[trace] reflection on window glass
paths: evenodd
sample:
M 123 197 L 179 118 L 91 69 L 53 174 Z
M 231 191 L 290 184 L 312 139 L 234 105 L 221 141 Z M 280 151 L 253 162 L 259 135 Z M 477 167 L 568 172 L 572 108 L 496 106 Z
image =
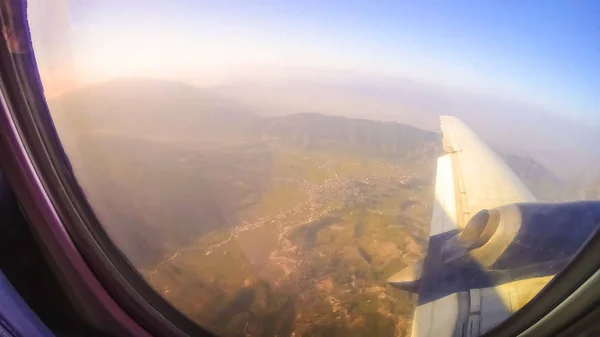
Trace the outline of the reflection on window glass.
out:
M 595 11 L 566 3 L 538 6 L 500 2 L 418 4 L 303 1 L 298 2 L 106 1 L 30 0 L 28 14 L 34 49 L 50 111 L 79 183 L 105 230 L 156 291 L 199 325 L 224 336 L 404 336 L 479 335 L 497 325 L 535 296 L 570 260 L 595 229 L 600 215 L 594 203 L 555 203 L 600 198 L 600 151 L 597 146 L 600 67 Z

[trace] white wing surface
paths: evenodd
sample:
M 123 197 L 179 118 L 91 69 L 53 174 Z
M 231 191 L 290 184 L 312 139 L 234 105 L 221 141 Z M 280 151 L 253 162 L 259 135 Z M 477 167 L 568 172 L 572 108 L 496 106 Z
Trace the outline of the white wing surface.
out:
M 430 245 L 438 245 L 463 229 L 472 217 L 480 211 L 499 207 L 503 205 L 537 201 L 533 195 L 507 164 L 470 129 L 461 121 L 451 116 L 441 116 L 440 122 L 443 139 L 443 147 L 446 154 L 438 158 L 433 213 L 430 228 Z M 538 291 L 550 278 L 540 278 L 515 281 L 492 287 L 465 289 L 427 300 L 423 288 L 419 291 L 420 300 L 413 319 L 412 337 L 478 336 L 504 319 L 523 305 L 532 293 L 532 283 Z M 388 282 L 401 288 L 421 280 L 422 273 L 427 273 L 427 268 L 437 268 L 441 265 L 440 256 L 432 256 L 431 248 L 426 263 L 408 267 L 391 277 Z M 504 244 L 494 237 L 489 241 Z M 500 227 L 506 230 L 514 230 L 509 226 Z

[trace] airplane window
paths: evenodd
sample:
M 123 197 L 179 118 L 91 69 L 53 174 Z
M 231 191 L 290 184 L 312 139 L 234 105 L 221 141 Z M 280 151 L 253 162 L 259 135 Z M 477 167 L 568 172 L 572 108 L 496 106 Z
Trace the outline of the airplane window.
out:
M 599 113 L 600 65 L 596 11 L 574 3 L 441 2 L 436 4 L 383 2 L 371 3 L 306 1 L 294 2 L 256 1 L 224 2 L 186 1 L 103 1 L 29 0 L 28 18 L 36 60 L 50 112 L 74 173 L 103 228 L 153 289 L 194 322 L 222 336 L 478 336 L 499 324 L 530 301 L 571 260 L 600 224 L 600 184 Z

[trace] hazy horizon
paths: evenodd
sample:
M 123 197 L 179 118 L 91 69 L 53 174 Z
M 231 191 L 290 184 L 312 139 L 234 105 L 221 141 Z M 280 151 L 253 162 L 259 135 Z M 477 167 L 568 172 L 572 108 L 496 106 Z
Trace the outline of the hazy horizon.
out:
M 57 83 L 57 87 L 73 88 L 85 83 L 98 82 L 121 76 L 173 79 L 195 84 L 220 83 L 261 70 L 258 75 L 269 77 L 268 70 L 273 68 L 276 76 L 285 77 L 284 69 L 308 67 L 329 71 L 342 70 L 377 77 L 407 78 L 431 85 L 447 86 L 472 93 L 490 95 L 503 100 L 515 101 L 586 121 L 597 121 L 599 99 L 595 93 L 600 85 L 600 58 L 595 43 L 600 37 L 592 9 L 569 2 L 511 4 L 496 2 L 430 2 L 426 4 L 382 2 L 367 5 L 355 2 L 333 3 L 309 1 L 286 3 L 275 1 L 224 3 L 196 1 L 91 1 L 34 1 L 29 2 L 32 29 L 40 30 L 38 60 L 43 68 L 64 69 L 73 79 L 71 84 Z M 65 90 L 46 86 L 48 92 Z
M 490 2 L 473 4 L 468 2 L 416 4 L 380 3 L 367 5 L 351 2 L 336 5 L 322 2 L 283 3 L 274 1 L 242 2 L 229 5 L 223 3 L 180 1 L 94 1 L 34 0 L 29 3 L 33 42 L 46 94 L 50 98 L 92 84 L 125 77 L 158 79 L 179 81 L 244 102 L 263 115 L 277 115 L 310 111 L 343 116 L 400 122 L 435 131 L 438 115 L 454 114 L 473 126 L 494 147 L 533 156 L 563 176 L 576 176 L 600 159 L 593 145 L 600 130 L 600 99 L 596 92 L 600 84 L 600 54 L 594 42 L 600 40 L 600 34 L 591 10 L 568 2 L 512 4 Z
M 327 76 L 322 76 L 323 70 L 311 72 L 306 69 L 303 73 L 293 77 L 274 76 L 257 78 L 251 77 L 218 85 L 185 83 L 196 88 L 199 94 L 214 94 L 258 116 L 280 116 L 308 112 L 353 118 L 396 122 L 417 127 L 424 130 L 439 132 L 438 119 L 440 115 L 453 115 L 462 119 L 477 131 L 488 144 L 500 153 L 513 154 L 533 158 L 559 176 L 568 180 L 595 177 L 597 171 L 592 168 L 600 162 L 600 151 L 595 146 L 598 139 L 598 128 L 592 124 L 586 124 L 568 117 L 549 113 L 542 109 L 485 95 L 477 95 L 446 87 L 431 85 L 403 78 L 367 76 L 350 72 L 327 72 Z M 79 88 L 95 87 L 94 83 Z M 175 83 L 185 81 L 169 80 Z

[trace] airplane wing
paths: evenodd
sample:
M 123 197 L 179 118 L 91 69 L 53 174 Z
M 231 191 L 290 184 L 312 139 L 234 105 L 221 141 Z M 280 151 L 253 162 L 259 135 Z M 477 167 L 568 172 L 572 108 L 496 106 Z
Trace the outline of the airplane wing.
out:
M 520 213 L 510 209 L 501 209 L 505 205 L 536 202 L 536 199 L 517 176 L 495 152 L 485 145 L 483 141 L 458 118 L 443 115 L 440 120 L 445 155 L 438 158 L 433 213 L 431 223 L 428 255 L 423 262 L 408 267 L 389 278 L 389 283 L 399 288 L 419 292 L 419 299 L 413 320 L 412 337 L 478 336 L 504 319 L 534 296 L 549 280 L 551 276 L 539 277 L 516 280 L 515 273 L 504 270 L 495 270 L 495 266 L 517 235 L 520 221 L 506 221 L 512 217 L 518 220 Z M 479 240 L 488 239 L 483 245 L 476 242 L 469 247 L 451 246 L 461 240 L 461 235 L 475 237 Z M 446 260 L 463 262 L 452 264 Z
M 499 156 L 492 150 L 471 130 L 457 118 L 450 116 L 440 116 L 440 122 L 444 152 L 448 153 L 438 159 L 438 167 L 436 183 L 436 200 L 438 200 L 438 191 L 440 196 L 439 203 L 445 213 L 454 214 L 454 225 L 461 230 L 475 213 L 483 209 L 489 209 L 508 204 L 522 202 L 533 202 L 537 200 L 523 183 Z M 439 228 L 438 224 L 432 222 L 431 236 L 443 232 L 445 228 Z

